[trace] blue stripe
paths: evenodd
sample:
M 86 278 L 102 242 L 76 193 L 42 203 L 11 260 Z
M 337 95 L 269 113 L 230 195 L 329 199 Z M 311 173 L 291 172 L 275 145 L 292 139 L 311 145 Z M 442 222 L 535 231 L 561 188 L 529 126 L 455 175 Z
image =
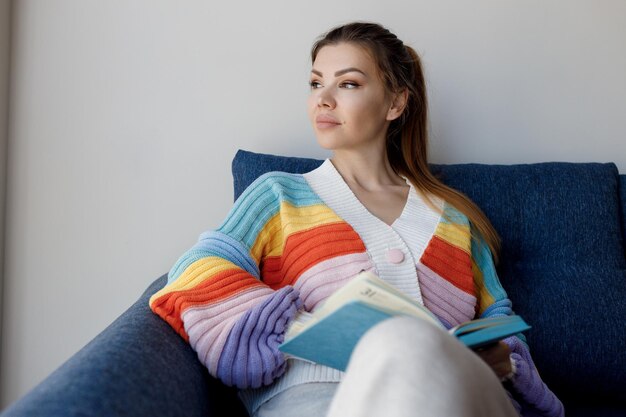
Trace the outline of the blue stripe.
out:
M 271 172 L 260 177 L 249 187 L 242 194 L 235 204 L 224 223 L 217 230 L 232 236 L 235 239 L 242 241 L 245 246 L 251 248 L 261 230 L 267 223 L 279 210 L 281 202 L 288 202 L 296 207 L 310 206 L 323 203 L 319 196 L 312 190 L 302 175 L 277 172 Z
M 481 318 L 503 316 L 512 314 L 512 302 L 508 299 L 503 299 L 495 302 L 486 309 L 481 316 Z
M 260 273 L 258 265 L 251 257 L 247 248 L 242 245 L 242 243 L 222 233 L 213 231 L 207 231 L 200 236 L 198 243 L 182 255 L 170 271 L 168 275 L 168 284 L 174 281 L 192 264 L 201 259 L 214 256 L 222 258 L 231 262 L 249 273 L 260 280 Z
M 443 211 L 443 215 L 440 221 L 445 224 L 456 224 L 468 226 L 470 225 L 468 218 L 461 212 L 452 206 L 446 203 L 444 203 Z
M 508 298 L 497 301 L 486 309 L 481 316 L 481 318 L 502 316 L 514 314 L 512 307 L 512 302 Z M 518 332 L 515 336 L 521 340 L 525 344 L 527 344 L 526 339 L 524 334 Z
M 487 290 L 494 298 L 496 300 L 506 299 L 507 295 L 498 278 L 497 273 L 489 247 L 484 240 L 480 236 L 476 235 L 477 236 L 472 236 L 471 255 L 478 267 L 482 271 L 484 285 Z

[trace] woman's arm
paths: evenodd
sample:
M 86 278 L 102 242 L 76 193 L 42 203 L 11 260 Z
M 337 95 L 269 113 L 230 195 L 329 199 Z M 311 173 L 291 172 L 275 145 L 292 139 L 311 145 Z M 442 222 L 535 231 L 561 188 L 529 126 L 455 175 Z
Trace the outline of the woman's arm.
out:
M 513 364 L 514 375 L 511 379 L 512 386 L 526 404 L 546 416 L 564 416 L 563 405 L 541 379 L 536 369 L 524 337 L 520 335 L 507 338 L 503 341 L 510 349 L 510 357 Z M 498 278 L 492 256 L 488 246 L 481 238 L 473 235 L 472 242 L 472 264 L 479 303 L 478 316 L 483 317 L 493 317 L 513 314 L 512 305 Z
M 196 245 L 183 254 L 168 275 L 168 284 L 150 298 L 150 308 L 165 320 L 191 345 L 211 374 L 227 384 L 243 388 L 254 388 L 270 383 L 284 371 L 285 361 L 283 355 L 278 349 L 288 323 L 302 306 L 298 291 L 287 285 L 275 291 L 261 280 L 259 267 L 268 252 L 272 236 L 264 226 L 279 215 L 280 199 L 273 191 L 271 182 L 266 176 L 260 178 L 243 193 L 220 228 L 203 234 Z

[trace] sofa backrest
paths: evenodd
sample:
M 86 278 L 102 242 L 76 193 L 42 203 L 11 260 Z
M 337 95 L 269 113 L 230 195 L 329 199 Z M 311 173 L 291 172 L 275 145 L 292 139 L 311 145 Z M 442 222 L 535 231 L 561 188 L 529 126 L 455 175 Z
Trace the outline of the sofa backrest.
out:
M 623 234 L 626 193 L 626 180 L 620 178 L 615 164 L 583 163 L 541 163 L 509 166 L 472 164 L 432 166 L 433 172 L 447 184 L 467 195 L 480 206 L 498 231 L 502 239 L 501 261 L 498 267 L 499 276 L 514 305 L 514 309 L 534 327 L 528 334 L 528 343 L 544 379 L 560 396 L 568 397 L 586 396 L 620 398 L 626 382 L 626 355 L 622 352 L 626 342 L 623 320 L 626 315 L 626 261 Z M 236 197 L 258 176 L 268 171 L 307 172 L 322 164 L 320 160 L 266 155 L 239 151 L 232 162 Z

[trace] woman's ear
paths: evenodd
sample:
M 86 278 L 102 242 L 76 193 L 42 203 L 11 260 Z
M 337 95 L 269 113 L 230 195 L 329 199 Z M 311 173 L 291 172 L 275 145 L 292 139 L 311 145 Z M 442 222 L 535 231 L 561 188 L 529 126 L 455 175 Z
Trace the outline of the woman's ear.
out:
M 401 116 L 407 104 L 408 100 L 408 88 L 404 88 L 399 92 L 392 95 L 392 99 L 391 106 L 388 111 L 386 120 L 392 121 L 396 119 Z

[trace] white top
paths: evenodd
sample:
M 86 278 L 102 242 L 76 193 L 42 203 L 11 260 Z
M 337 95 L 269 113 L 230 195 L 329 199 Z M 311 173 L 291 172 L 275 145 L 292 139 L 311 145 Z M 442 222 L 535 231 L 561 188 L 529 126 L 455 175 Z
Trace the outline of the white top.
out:
M 424 200 L 409 181 L 405 179 L 410 188 L 406 204 L 400 216 L 389 226 L 367 210 L 354 194 L 328 158 L 320 167 L 303 175 L 311 187 L 330 208 L 340 217 L 352 226 L 364 242 L 375 267 L 377 275 L 408 295 L 423 303 L 416 270 L 416 266 L 435 230 L 440 220 L 443 209 L 443 199 L 432 198 L 434 205 L 442 211 L 436 213 Z M 398 257 L 398 251 L 402 251 L 403 257 Z M 398 263 L 394 262 L 399 258 L 404 258 Z

